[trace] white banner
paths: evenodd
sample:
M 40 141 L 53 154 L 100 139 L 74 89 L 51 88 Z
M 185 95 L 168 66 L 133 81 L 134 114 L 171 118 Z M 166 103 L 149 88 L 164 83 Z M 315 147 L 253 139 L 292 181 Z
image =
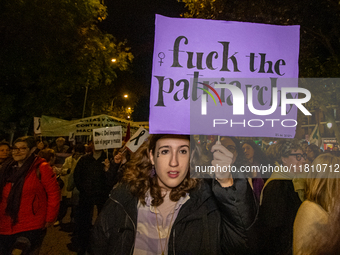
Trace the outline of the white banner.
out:
M 94 129 L 93 132 L 93 138 L 95 149 L 95 150 L 99 150 L 113 148 L 118 148 L 122 147 L 122 127 L 120 126 L 114 126 L 116 127 L 104 128 Z

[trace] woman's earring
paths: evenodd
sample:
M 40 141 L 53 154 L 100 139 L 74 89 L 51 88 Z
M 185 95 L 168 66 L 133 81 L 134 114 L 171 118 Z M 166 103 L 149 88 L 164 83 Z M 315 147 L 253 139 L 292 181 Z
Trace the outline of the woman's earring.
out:
M 155 167 L 153 164 L 152 166 L 150 174 L 151 179 L 152 178 L 156 175 Z

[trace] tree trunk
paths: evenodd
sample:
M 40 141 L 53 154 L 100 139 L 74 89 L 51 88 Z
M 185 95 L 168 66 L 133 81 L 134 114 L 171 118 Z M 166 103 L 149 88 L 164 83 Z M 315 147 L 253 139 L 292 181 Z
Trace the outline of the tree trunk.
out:
M 9 142 L 11 147 L 12 146 L 15 132 L 16 130 L 16 124 L 15 122 L 11 122 L 10 125 L 10 137 Z

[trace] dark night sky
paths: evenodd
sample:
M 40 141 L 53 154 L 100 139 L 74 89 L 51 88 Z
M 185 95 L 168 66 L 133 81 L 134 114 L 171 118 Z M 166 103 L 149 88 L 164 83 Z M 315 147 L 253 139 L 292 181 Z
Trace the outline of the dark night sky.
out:
M 133 71 L 132 76 L 138 82 L 136 86 L 143 86 L 147 92 L 145 96 L 142 97 L 135 109 L 133 116 L 134 121 L 148 121 L 149 105 L 149 96 L 151 79 L 153 46 L 154 34 L 154 28 L 155 14 L 159 14 L 170 17 L 178 17 L 185 11 L 183 3 L 178 3 L 177 0 L 108 0 L 104 3 L 108 6 L 108 18 L 100 24 L 101 29 L 115 36 L 120 41 L 127 39 L 127 45 L 131 47 L 131 51 L 135 57 L 133 61 L 132 70 Z M 123 83 L 124 75 L 117 79 L 117 82 Z

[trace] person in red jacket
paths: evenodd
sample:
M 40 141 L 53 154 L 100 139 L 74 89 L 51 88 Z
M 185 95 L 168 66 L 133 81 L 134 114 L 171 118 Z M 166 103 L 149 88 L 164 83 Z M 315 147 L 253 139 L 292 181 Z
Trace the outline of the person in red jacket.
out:
M 48 163 L 34 153 L 35 147 L 35 141 L 33 137 L 22 137 L 15 140 L 12 152 L 13 160 L 10 160 L 0 168 L 0 254 L 11 254 L 15 250 L 21 250 L 22 254 L 37 254 L 39 250 L 46 232 L 47 227 L 52 225 L 58 214 L 60 199 L 60 190 L 54 173 Z

